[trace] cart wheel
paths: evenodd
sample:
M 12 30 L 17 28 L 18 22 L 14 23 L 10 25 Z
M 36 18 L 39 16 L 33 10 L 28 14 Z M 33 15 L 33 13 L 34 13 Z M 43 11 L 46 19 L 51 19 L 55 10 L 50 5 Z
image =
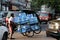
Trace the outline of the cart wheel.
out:
M 22 33 L 23 36 L 26 36 L 26 33 Z
M 38 24 L 39 28 L 38 30 L 34 31 L 34 33 L 39 34 L 42 30 L 40 26 L 40 23 Z
M 51 36 L 47 33 L 46 32 L 46 37 L 50 37 Z
M 30 37 L 34 36 L 34 32 L 32 31 L 28 31 L 30 32 L 26 32 L 26 36 L 29 37 Z
M 40 28 L 36 31 L 34 31 L 34 33 L 39 34 L 41 31 L 41 27 L 38 27 Z

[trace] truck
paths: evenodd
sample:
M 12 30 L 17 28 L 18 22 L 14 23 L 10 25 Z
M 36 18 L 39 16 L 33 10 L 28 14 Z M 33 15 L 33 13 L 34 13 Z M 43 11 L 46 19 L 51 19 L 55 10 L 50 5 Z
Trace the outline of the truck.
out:
M 41 24 L 43 22 L 46 23 L 50 20 L 51 20 L 52 15 L 51 14 L 47 12 L 37 12 L 39 13 L 38 16 L 38 17 L 40 21 Z

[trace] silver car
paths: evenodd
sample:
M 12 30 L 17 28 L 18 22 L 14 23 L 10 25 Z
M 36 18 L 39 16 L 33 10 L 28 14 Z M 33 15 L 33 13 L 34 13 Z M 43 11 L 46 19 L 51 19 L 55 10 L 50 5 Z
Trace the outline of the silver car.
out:
M 57 39 L 58 40 L 60 40 L 60 20 L 52 20 L 48 22 L 48 27 L 46 31 L 46 35 L 47 37 L 51 36 Z
M 0 12 L 0 40 L 7 40 L 8 36 L 8 30 L 3 21 L 2 14 Z
M 8 36 L 8 31 L 7 27 L 4 26 L 0 26 L 0 40 L 7 40 Z

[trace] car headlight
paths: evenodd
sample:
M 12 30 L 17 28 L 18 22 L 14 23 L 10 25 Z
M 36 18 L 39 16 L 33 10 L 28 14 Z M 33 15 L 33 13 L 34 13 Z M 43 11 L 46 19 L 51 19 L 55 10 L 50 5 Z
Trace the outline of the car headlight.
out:
M 55 27 L 56 25 L 55 29 L 59 29 L 59 24 L 57 23 L 55 23 Z
M 59 29 L 59 25 L 60 27 L 59 23 L 50 23 L 49 25 L 49 29 Z
M 48 18 L 45 19 L 48 20 Z
M 54 29 L 54 25 L 53 24 L 49 24 L 49 29 Z

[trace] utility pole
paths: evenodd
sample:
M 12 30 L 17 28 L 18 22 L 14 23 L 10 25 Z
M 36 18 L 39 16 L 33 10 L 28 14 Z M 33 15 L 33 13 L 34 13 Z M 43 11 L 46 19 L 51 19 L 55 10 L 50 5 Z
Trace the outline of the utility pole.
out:
M 2 10 L 2 0 L 1 1 L 1 12 Z
M 32 10 L 31 9 L 31 1 L 33 0 L 26 0 L 27 4 L 26 2 L 26 9 Z

